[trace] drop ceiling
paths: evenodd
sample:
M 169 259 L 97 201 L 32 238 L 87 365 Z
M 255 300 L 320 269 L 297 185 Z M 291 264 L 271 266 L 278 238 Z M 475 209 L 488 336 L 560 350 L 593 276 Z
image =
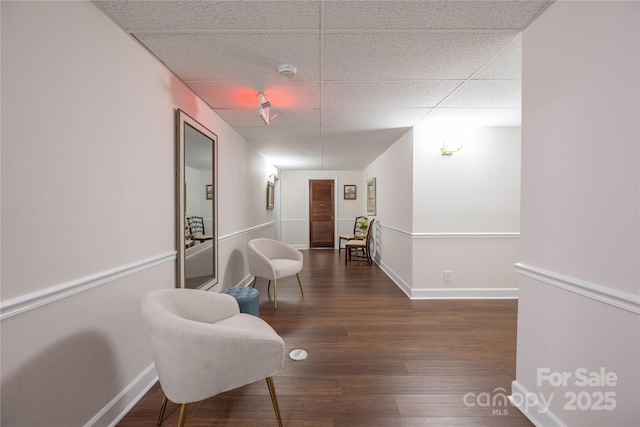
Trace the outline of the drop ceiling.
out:
M 93 1 L 98 7 L 168 67 L 252 145 L 281 169 L 340 170 L 361 170 L 373 161 L 409 129 L 424 120 L 476 126 L 519 126 L 521 97 L 521 33 L 552 1 L 449 1 L 272 0 L 250 1 Z M 269 96 L 276 119 L 267 126 L 258 115 L 258 95 L 261 91 Z M 291 64 L 297 67 L 297 75 L 290 79 L 279 76 L 279 64 Z

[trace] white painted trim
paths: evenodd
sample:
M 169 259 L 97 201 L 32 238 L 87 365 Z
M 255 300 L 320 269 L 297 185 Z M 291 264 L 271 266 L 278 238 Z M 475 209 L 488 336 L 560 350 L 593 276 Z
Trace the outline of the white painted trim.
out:
M 273 221 L 251 227 L 241 230 L 219 237 L 218 240 L 219 243 L 233 239 L 242 235 L 248 234 L 274 225 Z
M 119 421 L 133 408 L 158 380 L 157 373 L 155 369 L 155 365 L 152 363 L 137 377 L 86 424 L 85 427 L 90 427 L 96 425 L 107 425 L 111 427 L 116 426 Z
M 481 238 L 485 239 L 506 238 L 520 238 L 520 232 L 470 232 L 466 233 L 448 232 L 411 232 L 394 227 L 378 223 L 381 228 L 413 239 L 458 239 Z
M 250 274 L 247 274 L 241 281 L 234 286 L 232 287 L 237 288 L 247 287 L 250 286 L 253 280 L 254 276 Z
M 411 286 L 407 283 L 387 265 L 378 259 L 373 259 L 380 267 L 383 271 L 410 299 L 411 297 Z
M 428 289 L 412 289 L 411 294 L 411 299 L 417 300 L 422 299 L 518 299 L 518 288 L 430 288 Z
M 296 249 L 301 250 L 309 250 L 309 248 L 308 244 L 290 244 L 288 245 Z M 327 248 L 330 249 L 332 248 Z
M 480 232 L 458 233 L 447 232 L 449 233 L 412 233 L 412 238 L 417 239 L 470 239 L 478 238 L 485 239 L 508 238 L 519 238 L 521 233 L 513 232 Z
M 640 314 L 640 296 L 583 280 L 522 263 L 516 263 L 516 272 L 521 275 L 556 287 L 610 305 L 636 314 Z
M 510 402 L 537 427 L 566 427 L 566 425 L 552 412 L 542 406 L 542 401 L 538 399 L 527 398 L 535 395 L 530 392 L 522 385 L 515 380 L 512 383 L 512 393 L 509 397 Z
M 383 224 L 377 221 L 376 221 L 378 226 L 383 229 L 386 230 L 393 232 L 397 234 L 403 235 L 406 237 L 412 237 L 412 233 L 407 231 L 403 230 Z
M 22 313 L 96 287 L 103 285 L 150 268 L 163 263 L 175 260 L 177 255 L 176 251 L 166 253 L 145 259 L 87 276 L 75 280 L 10 299 L 0 303 L 0 320 Z

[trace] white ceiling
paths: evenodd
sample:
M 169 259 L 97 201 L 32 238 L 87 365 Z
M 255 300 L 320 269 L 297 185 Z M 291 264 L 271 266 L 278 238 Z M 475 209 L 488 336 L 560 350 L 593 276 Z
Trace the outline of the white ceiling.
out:
M 361 170 L 382 153 L 408 129 L 423 120 L 454 120 L 456 125 L 519 126 L 521 97 L 521 32 L 552 2 L 533 0 L 464 1 L 436 0 L 328 0 L 122 1 L 93 0 L 95 4 L 167 66 L 212 107 L 215 111 L 280 169 Z M 268 127 L 258 115 L 258 92 L 269 95 L 276 119 Z M 292 64 L 298 68 L 297 76 L 289 80 L 278 75 L 279 64 Z

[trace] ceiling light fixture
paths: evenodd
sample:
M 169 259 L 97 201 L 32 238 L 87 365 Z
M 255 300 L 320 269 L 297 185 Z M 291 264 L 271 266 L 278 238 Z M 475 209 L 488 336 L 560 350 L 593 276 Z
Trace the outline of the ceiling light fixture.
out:
M 295 66 L 288 64 L 282 64 L 278 66 L 278 71 L 281 76 L 289 79 L 294 78 L 297 72 L 297 68 Z
M 277 119 L 277 113 L 270 117 L 270 111 L 271 103 L 270 98 L 262 93 L 259 93 L 259 115 L 268 126 L 271 121 Z

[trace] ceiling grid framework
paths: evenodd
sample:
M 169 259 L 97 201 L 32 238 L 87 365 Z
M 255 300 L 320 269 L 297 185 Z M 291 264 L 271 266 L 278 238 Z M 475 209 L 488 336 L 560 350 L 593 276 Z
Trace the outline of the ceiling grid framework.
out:
M 303 0 L 145 1 L 93 0 L 97 6 L 169 68 L 249 142 L 281 169 L 361 170 L 376 158 L 409 129 L 424 120 L 462 125 L 497 126 L 519 126 L 521 94 L 521 32 L 552 3 L 545 0 L 470 1 L 426 0 Z M 261 91 L 270 97 L 273 111 L 279 117 L 267 127 L 258 116 L 258 95 Z M 297 66 L 298 72 L 291 80 L 280 76 L 277 69 L 281 63 Z

